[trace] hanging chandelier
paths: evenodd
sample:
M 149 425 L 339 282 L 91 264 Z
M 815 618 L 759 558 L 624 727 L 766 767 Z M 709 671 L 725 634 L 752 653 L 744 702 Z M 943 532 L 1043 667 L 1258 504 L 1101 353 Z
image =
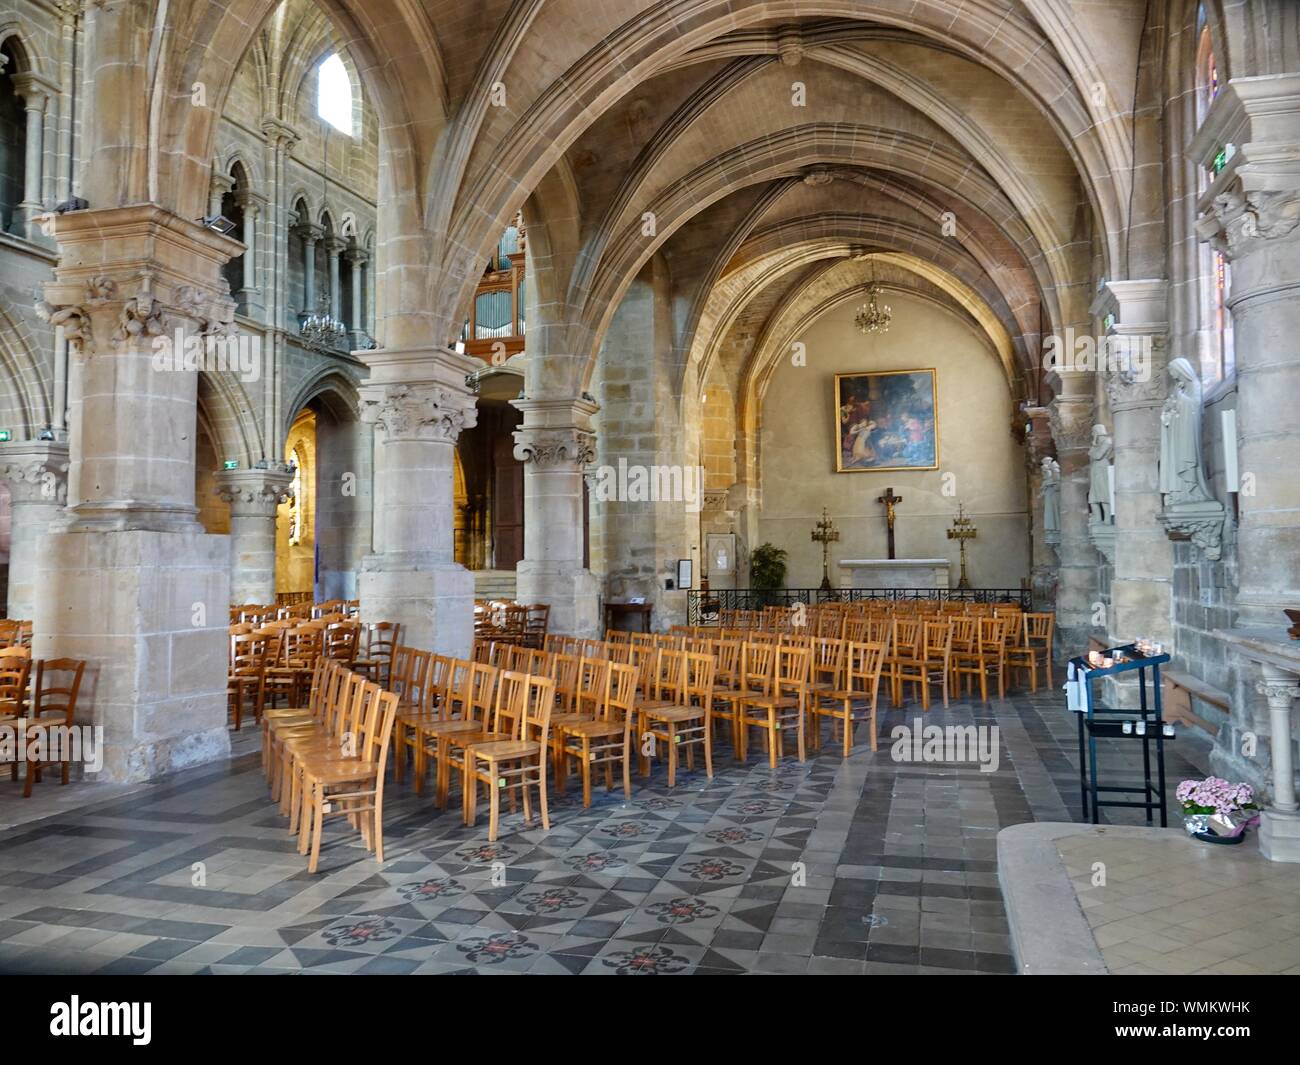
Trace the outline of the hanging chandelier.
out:
M 340 347 L 347 338 L 348 332 L 345 324 L 330 314 L 327 297 L 322 293 L 319 302 L 319 309 L 317 313 L 306 316 L 300 324 L 300 335 L 309 348 L 320 350 Z
M 863 334 L 882 334 L 888 332 L 892 319 L 892 311 L 889 305 L 879 303 L 878 298 L 880 286 L 874 281 L 874 271 L 868 290 L 868 299 L 861 306 L 855 318 L 856 325 Z

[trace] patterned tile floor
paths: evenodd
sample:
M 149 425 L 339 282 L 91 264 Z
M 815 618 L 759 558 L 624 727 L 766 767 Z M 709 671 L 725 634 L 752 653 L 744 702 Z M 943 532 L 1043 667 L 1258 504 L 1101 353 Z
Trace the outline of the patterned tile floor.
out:
M 205 973 L 209 972 L 722 974 L 727 973 L 1009 973 L 1015 970 L 996 873 L 995 835 L 1004 826 L 1031 820 L 1079 821 L 1074 724 L 1054 692 L 983 705 L 964 701 L 930 711 L 923 724 L 998 726 L 998 769 L 983 773 L 976 763 L 894 761 L 887 738 L 895 725 L 915 723 L 915 707 L 884 712 L 880 752 L 871 753 L 863 730 L 849 760 L 830 747 L 807 761 L 737 765 L 723 749 L 712 782 L 700 771 L 684 772 L 671 792 L 659 766 L 646 783 L 634 777 L 633 800 L 599 790 L 589 811 L 582 808 L 577 787 L 552 799 L 550 833 L 507 816 L 499 842 L 486 843 L 485 815 L 472 830 L 404 787 L 389 790 L 385 866 L 379 867 L 341 824 L 327 841 L 320 875 L 309 876 L 268 796 L 255 754 L 246 754 L 122 795 L 110 789 L 78 788 L 87 804 L 73 808 L 66 789 L 43 783 L 30 803 L 48 803 L 49 817 L 5 829 L 0 838 L 0 972 Z M 1193 769 L 1176 743 L 1169 752 L 1169 789 Z M 236 748 L 249 750 L 256 739 L 247 727 Z M 1127 810 L 1116 821 L 1141 823 Z

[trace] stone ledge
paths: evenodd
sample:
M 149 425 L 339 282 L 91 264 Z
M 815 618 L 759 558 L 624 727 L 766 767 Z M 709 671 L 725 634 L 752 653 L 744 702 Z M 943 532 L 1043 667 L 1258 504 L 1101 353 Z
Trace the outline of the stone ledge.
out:
M 1013 951 L 1020 975 L 1108 974 L 1107 968 L 1079 903 L 1072 883 L 1055 843 L 1059 838 L 1101 831 L 1108 833 L 1144 832 L 1148 830 L 1084 824 L 1046 822 L 1015 825 L 1002 830 L 997 835 L 998 880 L 1005 904 Z

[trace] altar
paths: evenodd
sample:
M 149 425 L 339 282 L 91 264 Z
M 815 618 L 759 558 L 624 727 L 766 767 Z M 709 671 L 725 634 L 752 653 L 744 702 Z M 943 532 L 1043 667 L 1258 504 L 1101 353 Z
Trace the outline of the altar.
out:
M 939 558 L 924 559 L 845 559 L 838 562 L 841 572 L 840 586 L 844 588 L 918 588 L 949 589 L 951 585 L 949 560 Z

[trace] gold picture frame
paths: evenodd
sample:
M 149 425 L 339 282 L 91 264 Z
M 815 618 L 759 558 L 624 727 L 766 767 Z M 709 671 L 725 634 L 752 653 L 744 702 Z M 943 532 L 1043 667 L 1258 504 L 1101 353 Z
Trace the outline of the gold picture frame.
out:
M 835 456 L 837 473 L 930 471 L 939 468 L 939 428 L 936 368 L 835 373 L 834 380 L 834 406 L 836 426 Z

